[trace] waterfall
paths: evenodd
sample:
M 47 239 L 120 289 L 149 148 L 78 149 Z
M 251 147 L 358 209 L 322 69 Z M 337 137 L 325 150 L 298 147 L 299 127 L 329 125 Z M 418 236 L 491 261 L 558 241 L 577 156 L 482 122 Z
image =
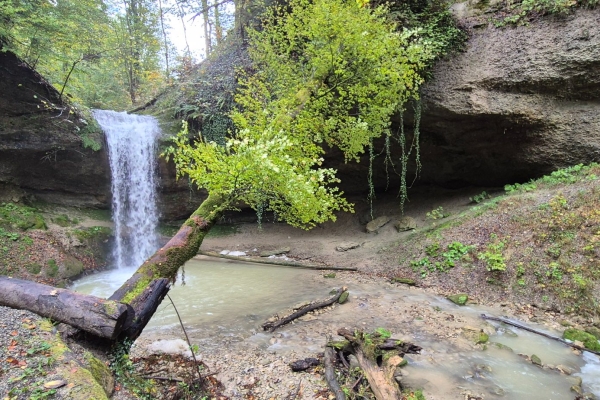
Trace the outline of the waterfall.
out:
M 128 114 L 124 112 L 94 110 L 93 115 L 105 133 L 112 177 L 112 213 L 115 226 L 115 246 L 113 251 L 114 263 L 117 268 L 140 266 L 158 248 L 158 240 L 156 230 L 158 223 L 158 213 L 156 203 L 156 183 L 155 164 L 157 139 L 161 133 L 157 121 L 153 117 Z

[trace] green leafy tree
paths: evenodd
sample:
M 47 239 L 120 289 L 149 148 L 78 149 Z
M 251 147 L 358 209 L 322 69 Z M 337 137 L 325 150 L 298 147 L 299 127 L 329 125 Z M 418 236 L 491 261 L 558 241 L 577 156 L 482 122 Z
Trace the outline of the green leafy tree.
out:
M 409 99 L 418 97 L 418 89 L 423 80 L 420 73 L 434 54 L 427 42 L 420 40 L 418 30 L 400 30 L 386 18 L 386 8 L 360 7 L 357 3 L 340 0 L 294 0 L 289 5 L 291 12 L 281 8 L 274 8 L 265 15 L 263 30 L 250 32 L 251 53 L 258 72 L 245 77 L 236 99 L 240 108 L 231 114 L 235 129 L 222 145 L 201 136 L 191 143 L 186 125 L 180 133 L 168 154 L 176 161 L 179 175 L 186 174 L 200 187 L 208 190 L 209 196 L 184 224 L 172 240 L 147 261 L 111 298 L 129 303 L 135 308 L 141 291 L 156 279 L 163 277 L 173 278 L 181 265 L 196 253 L 206 233 L 226 209 L 233 209 L 242 202 L 258 210 L 272 210 L 279 220 L 307 229 L 327 220 L 334 220 L 337 210 L 351 211 L 352 207 L 337 188 L 336 170 L 322 167 L 323 146 L 335 146 L 341 149 L 349 160 L 354 160 L 374 138 L 388 134 L 390 115 L 402 109 Z

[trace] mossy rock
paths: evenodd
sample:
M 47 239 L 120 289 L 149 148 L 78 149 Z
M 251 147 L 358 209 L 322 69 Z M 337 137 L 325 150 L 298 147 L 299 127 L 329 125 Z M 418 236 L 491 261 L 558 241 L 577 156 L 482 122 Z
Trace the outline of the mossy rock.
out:
M 349 292 L 347 291 L 346 291 L 342 293 L 338 300 L 339 305 L 340 304 L 344 304 L 347 301 L 349 296 Z
M 586 348 L 595 351 L 600 351 L 600 344 L 595 336 L 591 334 L 584 331 L 579 330 L 572 328 L 565 330 L 563 334 L 563 338 L 568 340 L 575 341 L 579 341 L 583 343 Z
M 541 366 L 539 367 L 543 366 L 541 359 L 537 355 L 533 354 L 531 357 L 531 361 L 534 365 Z
M 77 259 L 71 256 L 67 256 L 63 262 L 63 267 L 60 274 L 62 278 L 67 278 L 67 279 L 75 277 L 79 275 L 83 272 L 84 268 L 84 264 Z
M 476 341 L 476 344 L 483 344 L 487 343 L 489 339 L 489 335 L 483 332 L 480 332 Z
M 41 215 L 37 214 L 33 214 L 25 217 L 16 224 L 18 228 L 24 231 L 32 229 L 47 229 L 46 223 Z
M 458 293 L 460 294 L 451 295 L 447 297 L 447 299 L 458 305 L 463 306 L 465 305 L 468 299 L 468 295 L 464 293 Z
M 415 286 L 416 284 L 415 280 L 407 278 L 396 277 L 391 279 L 391 280 L 393 283 L 397 283 L 404 284 L 410 286 Z

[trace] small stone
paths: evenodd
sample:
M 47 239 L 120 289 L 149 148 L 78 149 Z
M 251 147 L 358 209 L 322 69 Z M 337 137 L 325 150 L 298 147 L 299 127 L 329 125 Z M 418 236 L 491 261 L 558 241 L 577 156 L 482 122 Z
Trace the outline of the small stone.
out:
M 343 252 L 360 247 L 360 244 L 355 242 L 343 242 L 336 247 L 336 251 L 341 252 Z
M 531 357 L 531 361 L 534 365 L 541 366 L 539 367 L 543 366 L 541 359 L 536 355 L 534 353 Z
M 382 227 L 387 224 L 390 220 L 390 218 L 386 216 L 381 216 L 369 222 L 366 226 L 366 232 L 371 233 L 375 232 Z
M 416 220 L 411 217 L 405 216 L 394 222 L 394 226 L 397 230 L 398 232 L 402 232 L 416 229 L 417 225 Z
M 575 371 L 571 368 L 560 364 L 556 366 L 556 368 L 557 370 L 566 375 L 572 375 L 574 372 Z
M 468 299 L 468 295 L 463 293 L 458 293 L 460 294 L 451 295 L 447 297 L 447 299 L 458 305 L 462 305 L 461 306 L 465 305 Z
M 496 385 L 490 388 L 489 389 L 490 393 L 491 393 L 497 396 L 501 396 L 500 397 L 505 395 L 505 390 L 500 387 Z
M 495 342 L 490 342 L 489 344 L 494 346 L 499 349 L 503 350 L 507 350 L 508 351 L 513 352 L 513 350 L 512 348 L 501 343 Z

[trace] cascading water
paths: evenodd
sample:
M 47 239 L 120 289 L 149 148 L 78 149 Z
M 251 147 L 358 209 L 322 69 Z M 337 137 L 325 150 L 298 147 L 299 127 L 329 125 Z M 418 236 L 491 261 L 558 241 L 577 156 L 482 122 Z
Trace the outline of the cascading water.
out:
M 158 213 L 156 203 L 156 176 L 155 171 L 156 143 L 161 131 L 155 118 L 147 116 L 133 115 L 122 112 L 96 110 L 92 113 L 106 135 L 112 179 L 112 211 L 114 224 L 115 244 L 113 254 L 115 266 L 119 268 L 140 266 L 156 249 L 158 244 L 156 231 L 158 220 Z

